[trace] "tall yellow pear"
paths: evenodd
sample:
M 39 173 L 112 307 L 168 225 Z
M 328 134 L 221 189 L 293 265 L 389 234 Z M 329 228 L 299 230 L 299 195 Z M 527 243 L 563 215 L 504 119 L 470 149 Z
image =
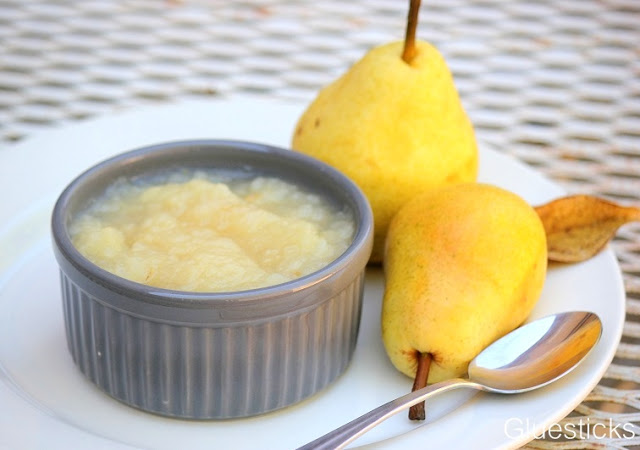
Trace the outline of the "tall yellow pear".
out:
M 385 45 L 372 49 L 343 75 L 321 91 L 299 119 L 292 140 L 293 149 L 309 154 L 339 169 L 359 185 L 370 201 L 374 215 L 374 246 L 371 262 L 381 262 L 386 231 L 393 216 L 403 204 L 417 194 L 444 185 L 475 180 L 477 176 L 478 155 L 473 127 L 462 106 L 450 72 L 441 54 L 429 43 L 415 40 L 415 27 L 419 2 L 413 2 L 409 17 L 406 40 Z
M 469 363 L 487 345 L 520 325 L 530 313 L 542 290 L 547 266 L 547 252 L 545 230 L 535 210 L 519 196 L 503 189 L 486 184 L 468 183 L 437 189 L 412 199 L 394 217 L 388 232 L 384 264 L 385 284 L 381 321 L 384 346 L 391 361 L 398 370 L 415 379 L 414 388 L 465 374 Z M 414 414 L 424 414 L 414 410 Z

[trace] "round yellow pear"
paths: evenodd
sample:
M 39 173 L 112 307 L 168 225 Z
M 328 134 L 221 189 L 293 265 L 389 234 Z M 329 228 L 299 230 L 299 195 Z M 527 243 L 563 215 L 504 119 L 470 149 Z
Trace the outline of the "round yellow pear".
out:
M 450 72 L 442 55 L 428 42 L 414 41 L 411 62 L 403 60 L 403 42 L 395 42 L 372 49 L 346 73 L 321 91 L 299 119 L 292 138 L 293 149 L 309 154 L 339 169 L 354 181 L 368 197 L 374 214 L 374 246 L 371 262 L 382 261 L 385 235 L 391 219 L 401 206 L 416 195 L 440 186 L 477 180 L 478 152 L 472 125 L 462 106 Z
M 519 196 L 501 188 L 485 184 L 469 183 L 437 189 L 417 197 L 403 206 L 394 218 L 388 232 L 384 265 L 385 283 L 381 322 L 384 346 L 393 366 L 408 376 L 415 377 L 422 357 L 428 355 L 428 383 L 459 377 L 466 373 L 469 362 L 489 344 L 521 325 L 529 315 L 542 292 L 547 266 L 547 251 L 545 229 L 535 210 Z

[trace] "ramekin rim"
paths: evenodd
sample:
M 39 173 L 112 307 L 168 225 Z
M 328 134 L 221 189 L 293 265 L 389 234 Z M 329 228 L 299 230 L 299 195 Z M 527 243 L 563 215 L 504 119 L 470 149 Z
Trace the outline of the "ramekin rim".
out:
M 242 140 L 224 139 L 188 139 L 165 142 L 143 146 L 119 153 L 95 164 L 79 174 L 65 187 L 55 203 L 51 219 L 52 236 L 57 249 L 74 268 L 101 285 L 120 292 L 135 300 L 164 306 L 171 306 L 184 308 L 210 306 L 232 302 L 237 303 L 265 302 L 293 292 L 309 289 L 360 260 L 364 269 L 370 254 L 373 230 L 373 217 L 371 208 L 365 195 L 355 183 L 340 171 L 321 161 L 299 152 L 274 145 Z M 350 245 L 340 256 L 322 268 L 309 274 L 284 283 L 247 290 L 216 292 L 204 292 L 186 291 L 154 287 L 123 278 L 100 267 L 81 254 L 72 243 L 66 226 L 63 219 L 68 202 L 84 181 L 94 173 L 107 168 L 116 162 L 158 151 L 196 145 L 201 146 L 223 146 L 240 148 L 245 151 L 257 151 L 261 153 L 279 154 L 289 158 L 297 159 L 301 164 L 316 166 L 326 175 L 345 186 L 354 200 L 355 210 L 356 232 Z

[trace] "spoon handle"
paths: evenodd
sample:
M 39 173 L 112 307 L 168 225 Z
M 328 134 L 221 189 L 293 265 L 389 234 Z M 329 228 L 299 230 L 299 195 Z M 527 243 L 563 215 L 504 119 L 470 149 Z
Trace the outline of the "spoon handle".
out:
M 340 449 L 390 417 L 401 411 L 434 395 L 461 387 L 483 388 L 477 384 L 464 379 L 452 379 L 430 385 L 407 394 L 380 406 L 344 425 L 309 443 L 299 448 L 298 450 L 329 450 Z

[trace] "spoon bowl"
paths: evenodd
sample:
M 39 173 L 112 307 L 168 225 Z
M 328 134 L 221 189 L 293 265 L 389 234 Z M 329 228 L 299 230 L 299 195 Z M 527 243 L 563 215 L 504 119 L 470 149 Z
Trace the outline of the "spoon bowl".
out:
M 554 382 L 574 369 L 586 356 L 597 343 L 602 333 L 602 324 L 598 316 L 592 312 L 572 311 L 548 316 L 526 324 L 497 340 L 486 348 L 470 362 L 468 370 L 469 379 L 452 379 L 433 384 L 405 395 L 389 402 L 369 412 L 333 431 L 303 446 L 298 450 L 307 450 L 340 449 L 393 415 L 429 398 L 439 393 L 463 387 L 467 387 L 488 392 L 507 394 L 514 394 L 533 390 Z
M 484 390 L 500 393 L 519 393 L 539 388 L 556 380 L 572 370 L 589 352 L 598 341 L 602 331 L 601 321 L 596 314 L 588 312 L 566 312 L 538 319 L 515 330 L 494 342 L 473 359 L 468 368 L 469 380 L 484 385 Z

